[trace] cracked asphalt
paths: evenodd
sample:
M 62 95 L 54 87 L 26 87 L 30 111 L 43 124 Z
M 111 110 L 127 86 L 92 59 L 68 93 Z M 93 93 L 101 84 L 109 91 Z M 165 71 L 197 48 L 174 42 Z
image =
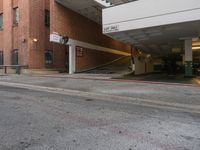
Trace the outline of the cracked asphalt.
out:
M 97 97 L 89 98 L 79 95 L 70 95 L 27 89 L 19 87 L 4 86 L 0 84 L 0 150 L 200 150 L 200 113 L 187 112 L 153 107 L 141 106 L 121 101 L 111 101 L 100 99 Z M 43 86 L 56 87 L 75 90 L 98 92 L 102 94 L 109 94 L 124 95 L 134 97 L 148 98 L 152 100 L 159 100 L 163 101 L 167 99 L 171 99 L 167 102 L 175 101 L 179 103 L 198 105 L 200 100 L 199 93 L 199 88 L 195 87 L 183 87 L 133 83 L 120 83 L 101 81 L 95 81 L 76 79 L 65 79 L 42 77 L 14 76 L 1 77 L 0 81 L 6 81 L 12 83 L 16 82 Z M 160 98 L 164 92 L 163 98 Z

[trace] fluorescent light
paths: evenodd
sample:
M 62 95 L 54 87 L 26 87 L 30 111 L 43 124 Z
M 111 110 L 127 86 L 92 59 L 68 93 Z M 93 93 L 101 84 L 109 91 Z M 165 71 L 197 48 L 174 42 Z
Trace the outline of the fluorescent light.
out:
M 199 46 L 198 47 L 200 46 L 200 42 L 193 42 L 192 46 L 195 47 Z
M 104 7 L 108 7 L 112 6 L 112 3 L 107 0 L 93 0 L 98 3 Z
M 200 50 L 200 46 L 198 47 L 192 47 L 192 50 Z

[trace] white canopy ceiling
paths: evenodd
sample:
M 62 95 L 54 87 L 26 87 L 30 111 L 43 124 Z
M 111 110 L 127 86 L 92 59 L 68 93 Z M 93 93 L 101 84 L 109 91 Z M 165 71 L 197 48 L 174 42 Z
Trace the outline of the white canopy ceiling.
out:
M 55 0 L 59 3 L 68 8 L 73 10 L 73 11 L 77 12 L 82 15 L 100 24 L 102 24 L 102 10 L 103 6 L 94 0 Z M 116 5 L 129 2 L 136 1 L 134 0 L 108 0 L 114 5 Z M 106 0 L 101 0 L 104 1 Z

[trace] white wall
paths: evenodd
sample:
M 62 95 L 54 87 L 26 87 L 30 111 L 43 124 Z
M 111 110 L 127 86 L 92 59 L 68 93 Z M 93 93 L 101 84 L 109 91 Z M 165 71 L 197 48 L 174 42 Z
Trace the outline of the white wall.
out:
M 108 33 L 117 31 L 121 31 L 137 29 L 156 26 L 178 23 L 191 21 L 200 20 L 200 0 L 141 0 L 133 2 L 113 7 L 104 9 L 103 12 L 103 25 L 104 33 Z

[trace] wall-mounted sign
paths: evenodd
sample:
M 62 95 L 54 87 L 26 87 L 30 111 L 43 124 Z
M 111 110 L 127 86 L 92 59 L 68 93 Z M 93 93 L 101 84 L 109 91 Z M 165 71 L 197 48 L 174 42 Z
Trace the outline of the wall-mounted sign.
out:
M 54 33 L 50 35 L 50 42 L 60 43 L 61 44 L 66 45 L 68 43 L 69 39 L 69 37 L 67 36 L 62 36 L 55 32 Z
M 59 34 L 55 33 L 54 33 L 50 35 L 50 42 L 60 43 L 62 38 Z
M 76 47 L 76 56 L 79 57 L 83 57 L 84 55 L 84 51 L 83 47 L 77 46 Z
M 119 25 L 111 25 L 113 26 L 108 26 L 103 28 L 103 33 L 105 33 L 118 32 L 119 30 Z

